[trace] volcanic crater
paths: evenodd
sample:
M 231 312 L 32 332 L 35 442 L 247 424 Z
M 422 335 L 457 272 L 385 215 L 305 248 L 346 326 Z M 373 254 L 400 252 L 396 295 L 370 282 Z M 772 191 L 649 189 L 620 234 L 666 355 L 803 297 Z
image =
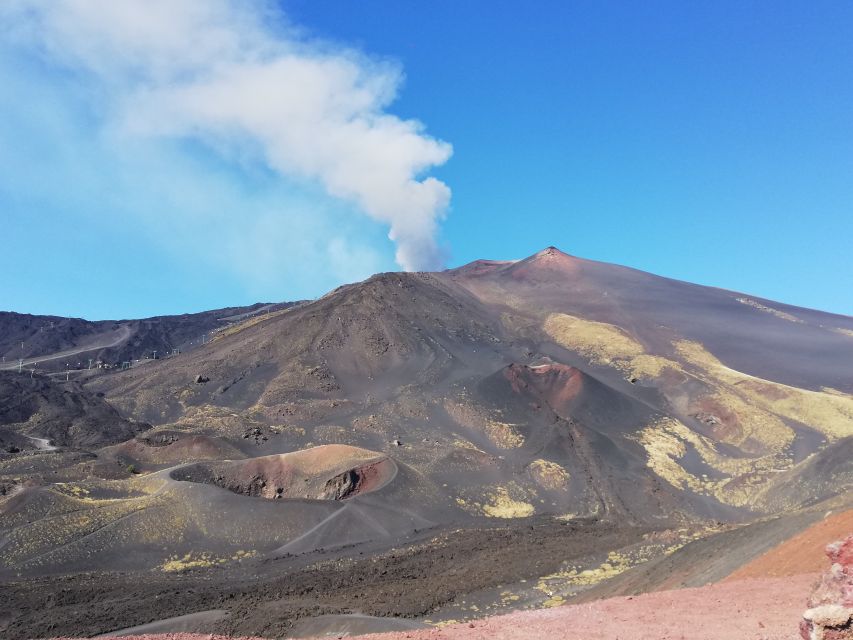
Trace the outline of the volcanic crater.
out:
M 375 491 L 390 483 L 397 474 L 397 464 L 384 454 L 346 445 L 323 445 L 309 449 L 236 461 L 202 462 L 180 467 L 170 474 L 174 480 L 216 485 L 239 495 L 274 499 L 344 500 Z

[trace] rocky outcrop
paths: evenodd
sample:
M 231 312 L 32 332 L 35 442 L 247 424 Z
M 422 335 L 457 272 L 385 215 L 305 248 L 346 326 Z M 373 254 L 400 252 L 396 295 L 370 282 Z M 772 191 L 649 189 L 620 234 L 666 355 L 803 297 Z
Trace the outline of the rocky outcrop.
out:
M 350 469 L 328 480 L 322 493 L 318 498 L 329 500 L 344 500 L 358 493 L 362 482 L 362 478 L 357 469 Z
M 805 640 L 853 640 L 853 534 L 845 539 L 827 546 L 826 553 L 832 563 L 830 569 L 822 577 L 809 599 L 808 604 L 809 608 L 803 615 L 803 619 L 800 624 L 800 635 Z

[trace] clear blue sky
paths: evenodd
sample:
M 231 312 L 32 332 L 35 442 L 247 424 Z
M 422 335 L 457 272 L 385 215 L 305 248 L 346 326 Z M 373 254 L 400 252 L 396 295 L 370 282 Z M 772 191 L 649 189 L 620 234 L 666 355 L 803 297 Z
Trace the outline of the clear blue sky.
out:
M 853 4 L 841 2 L 516 2 L 285 0 L 280 6 L 304 38 L 324 40 L 323 49 L 352 48 L 402 69 L 406 77 L 386 113 L 421 121 L 429 135 L 453 145 L 453 156 L 427 171 L 452 189 L 452 200 L 436 237 L 451 267 L 479 258 L 520 258 L 551 244 L 577 256 L 632 266 L 658 274 L 838 313 L 853 314 Z M 114 128 L 91 95 L 113 90 L 114 79 L 93 83 L 89 75 L 14 41 L 0 52 L 0 184 L 0 309 L 101 318 L 175 313 L 244 303 L 317 296 L 338 283 L 396 267 L 386 222 L 365 216 L 356 201 L 329 196 L 328 188 L 271 170 L 251 154 L 222 153 L 221 144 L 186 136 L 153 142 L 135 139 L 105 153 L 98 143 Z M 336 234 L 335 266 L 311 250 L 330 234 Z M 244 212 L 254 222 L 250 233 L 223 210 Z M 277 203 L 284 203 L 286 224 L 262 221 L 276 218 Z M 295 235 L 309 244 L 290 247 Z

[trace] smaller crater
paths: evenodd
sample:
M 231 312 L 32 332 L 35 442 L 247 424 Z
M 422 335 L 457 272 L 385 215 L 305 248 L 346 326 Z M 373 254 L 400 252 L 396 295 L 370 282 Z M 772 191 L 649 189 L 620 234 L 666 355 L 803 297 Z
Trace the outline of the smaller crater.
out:
M 391 459 L 379 453 L 344 445 L 324 445 L 295 452 L 234 461 L 201 462 L 175 469 L 170 476 L 175 480 L 215 485 L 239 495 L 277 500 L 284 499 L 344 500 L 380 489 L 396 477 L 397 466 Z

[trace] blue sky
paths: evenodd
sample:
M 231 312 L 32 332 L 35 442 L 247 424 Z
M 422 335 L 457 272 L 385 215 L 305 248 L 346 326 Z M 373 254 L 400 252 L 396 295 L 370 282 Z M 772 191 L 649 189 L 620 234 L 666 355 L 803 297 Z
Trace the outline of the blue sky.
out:
M 578 256 L 628 265 L 663 275 L 840 313 L 853 314 L 853 9 L 849 3 L 410 2 L 286 0 L 235 37 L 233 60 L 243 61 L 255 32 L 327 79 L 332 104 L 342 95 L 355 105 L 339 117 L 367 122 L 370 136 L 311 154 L 289 145 L 301 116 L 275 117 L 316 89 L 284 71 L 232 91 L 222 68 L 200 102 L 188 99 L 184 78 L 213 76 L 204 57 L 183 50 L 140 48 L 126 34 L 119 50 L 89 45 L 98 26 L 113 31 L 119 16 L 74 16 L 74 34 L 48 21 L 0 32 L 0 267 L 0 309 L 101 318 L 176 313 L 251 302 L 311 297 L 379 270 L 459 265 L 477 258 L 519 258 L 552 244 Z M 377 139 L 392 149 L 372 171 L 360 171 Z M 340 126 L 336 109 L 331 123 L 312 121 L 314 141 Z M 204 30 L 223 16 L 189 16 L 187 25 Z

